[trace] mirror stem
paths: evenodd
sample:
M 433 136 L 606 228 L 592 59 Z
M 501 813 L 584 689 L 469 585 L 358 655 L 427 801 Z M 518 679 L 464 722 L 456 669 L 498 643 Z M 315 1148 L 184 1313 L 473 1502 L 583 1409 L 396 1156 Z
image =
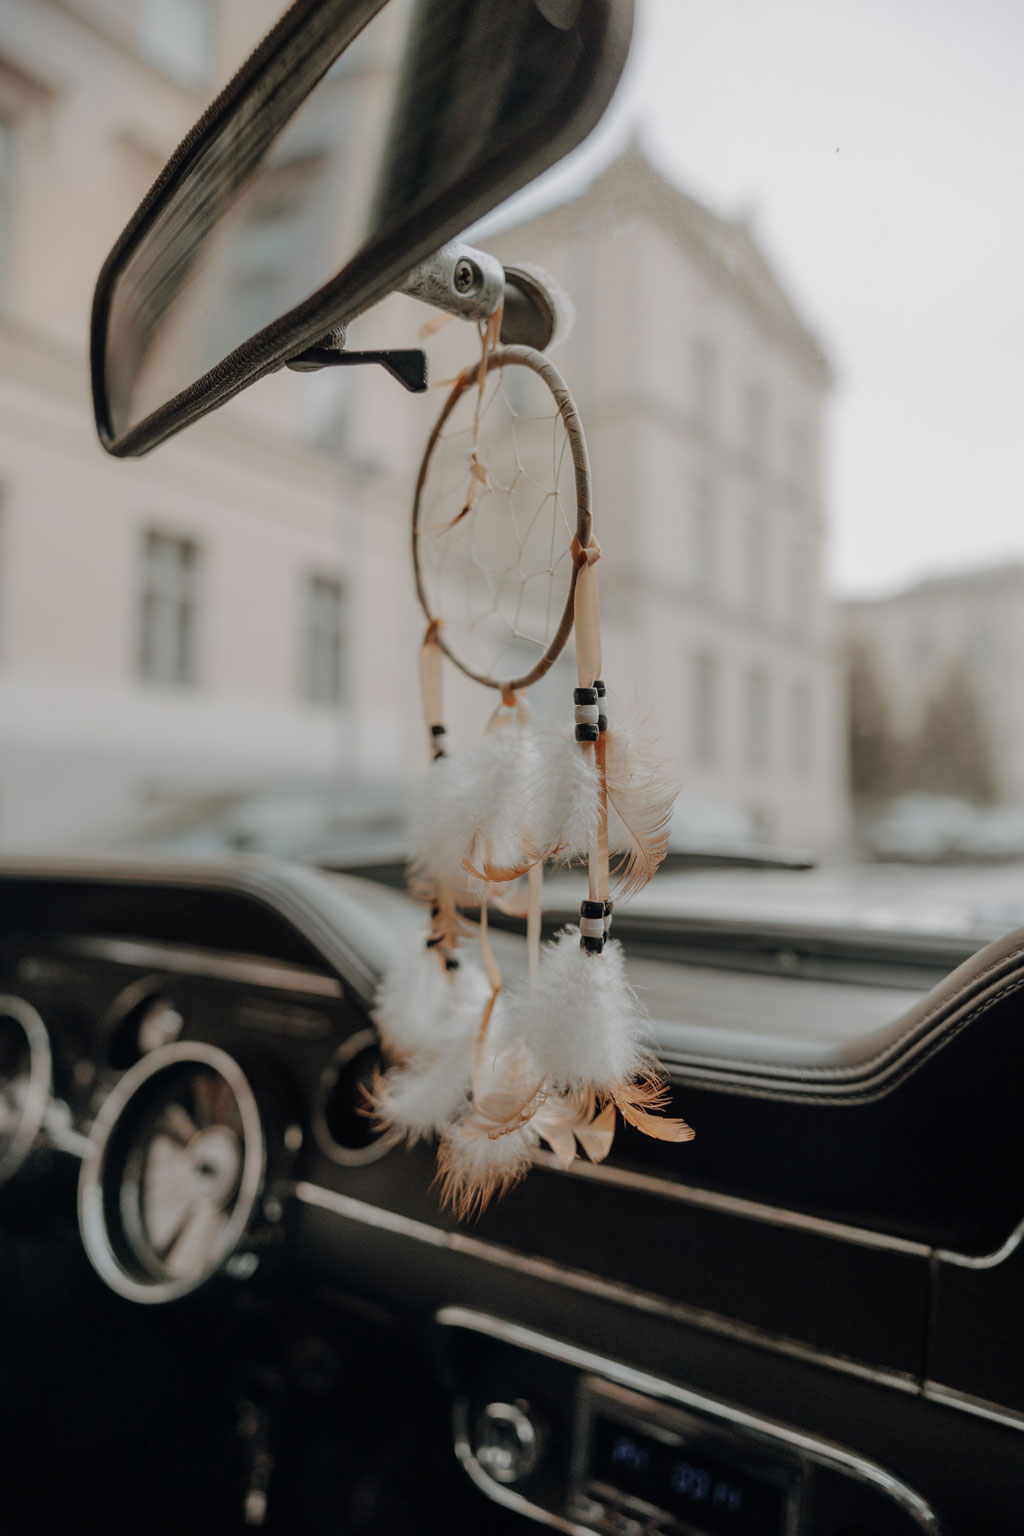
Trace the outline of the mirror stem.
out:
M 294 371 L 311 372 L 326 366 L 346 366 L 376 363 L 382 366 L 410 392 L 424 392 L 428 387 L 428 366 L 426 354 L 420 349 L 408 349 L 350 352 L 331 345 L 317 345 L 288 360 L 286 366 Z

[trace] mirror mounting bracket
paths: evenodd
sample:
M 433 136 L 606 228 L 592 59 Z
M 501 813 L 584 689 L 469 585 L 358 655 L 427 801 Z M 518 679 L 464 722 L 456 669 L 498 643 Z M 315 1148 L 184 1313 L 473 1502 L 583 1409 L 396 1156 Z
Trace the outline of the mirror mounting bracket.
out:
M 504 300 L 505 274 L 502 264 L 494 257 L 462 242 L 452 241 L 418 264 L 407 274 L 397 291 L 464 319 L 486 320 Z M 321 367 L 379 363 L 410 392 L 424 392 L 428 386 L 427 357 L 421 349 L 349 352 L 344 350 L 345 328 L 340 328 L 319 344 L 309 348 L 287 362 L 287 368 L 302 372 L 316 371 Z
M 333 343 L 333 339 L 309 348 L 287 361 L 286 366 L 293 371 L 312 372 L 324 367 L 379 364 L 410 392 L 424 392 L 428 387 L 428 370 L 427 357 L 423 349 L 400 349 L 368 351 L 347 351 Z
M 408 271 L 397 291 L 464 319 L 481 321 L 489 319 L 503 301 L 505 286 L 505 273 L 501 262 L 493 256 L 460 241 L 451 241 Z

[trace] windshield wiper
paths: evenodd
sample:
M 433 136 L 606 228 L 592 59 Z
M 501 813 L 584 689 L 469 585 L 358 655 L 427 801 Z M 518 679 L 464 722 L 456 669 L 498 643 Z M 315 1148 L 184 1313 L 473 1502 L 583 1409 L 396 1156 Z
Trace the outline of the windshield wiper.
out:
M 663 870 L 690 868 L 749 868 L 791 870 L 809 870 L 817 867 L 818 859 L 814 853 L 805 848 L 790 848 L 754 842 L 731 841 L 726 844 L 691 844 L 671 846 L 661 866 Z

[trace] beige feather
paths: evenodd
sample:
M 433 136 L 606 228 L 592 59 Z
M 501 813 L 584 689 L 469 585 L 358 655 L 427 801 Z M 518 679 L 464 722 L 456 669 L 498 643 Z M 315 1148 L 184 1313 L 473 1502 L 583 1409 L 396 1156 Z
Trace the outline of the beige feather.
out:
M 528 894 L 521 882 L 514 882 L 502 891 L 489 890 L 489 899 L 491 906 L 505 915 L 524 920 L 528 917 Z
M 452 317 L 450 313 L 442 311 L 435 314 L 420 326 L 417 334 L 420 339 L 427 339 L 433 335 L 449 322 Z M 440 381 L 450 383 L 455 381 Z
M 535 1127 L 541 1139 L 545 1141 L 563 1168 L 567 1170 L 577 1158 L 577 1147 L 576 1136 L 570 1127 L 557 1119 L 550 1119 L 540 1114 L 535 1121 Z
M 604 1161 L 611 1151 L 615 1133 L 616 1124 L 615 1105 L 610 1101 L 586 1123 L 578 1127 L 575 1131 L 576 1137 L 590 1161 L 596 1163 Z
M 442 1207 L 452 1210 L 457 1220 L 465 1221 L 481 1214 L 491 1200 L 502 1197 L 522 1179 L 530 1169 L 537 1140 L 528 1126 L 495 1140 L 464 1136 L 457 1125 L 440 1143 L 435 1181 L 439 1189 Z
M 529 1169 L 538 1139 L 532 1120 L 545 1099 L 544 1086 L 531 1055 L 520 1042 L 499 1048 L 488 1041 L 486 1031 L 475 1055 L 471 1106 L 442 1137 L 438 1155 L 437 1177 L 442 1203 L 462 1219 L 481 1213 L 491 1201 L 507 1192 Z
M 428 945 L 437 951 L 441 962 L 454 952 L 470 933 L 470 927 L 460 910 L 458 899 L 459 894 L 449 882 L 438 882 L 432 885 L 425 882 L 419 889 L 420 898 L 429 902 L 431 913 L 431 924 Z M 418 893 L 410 881 L 412 894 Z
M 565 1169 L 570 1166 L 577 1156 L 576 1145 L 577 1141 L 591 1162 L 602 1162 L 610 1151 L 615 1132 L 615 1108 L 611 1102 L 599 1108 L 596 1096 L 590 1089 L 580 1093 L 551 1098 L 542 1103 L 531 1122 L 539 1135 L 548 1144 Z
M 519 1041 L 495 1052 L 485 1041 L 478 1049 L 474 1064 L 472 1105 L 460 1128 L 468 1135 L 485 1135 L 493 1141 L 522 1127 L 533 1117 L 545 1099 L 543 1078 L 528 1050 Z
M 475 844 L 470 856 L 463 861 L 463 869 L 473 877 L 493 885 L 508 885 L 523 877 L 538 860 L 536 856 L 525 855 L 523 861 L 510 865 L 498 865 L 491 862 L 486 858 L 479 860 Z
M 666 1118 L 660 1113 L 670 1101 L 670 1087 L 664 1080 L 652 1072 L 614 1091 L 611 1098 L 626 1122 L 653 1139 L 678 1143 L 693 1140 L 695 1136 L 693 1129 L 682 1119 Z
M 609 813 L 609 849 L 613 857 L 614 897 L 622 900 L 643 888 L 653 876 L 667 853 L 671 815 L 680 788 L 675 772 L 664 763 L 655 743 L 649 739 L 649 720 L 644 720 L 607 731 L 602 742 Z

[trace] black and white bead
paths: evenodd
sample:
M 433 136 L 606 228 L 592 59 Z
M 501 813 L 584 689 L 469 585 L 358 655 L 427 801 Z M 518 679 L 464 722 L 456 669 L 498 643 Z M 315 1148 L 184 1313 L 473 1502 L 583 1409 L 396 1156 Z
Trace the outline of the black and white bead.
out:
M 575 717 L 575 739 L 580 742 L 597 742 L 600 732 L 600 710 L 598 693 L 596 687 L 577 687 L 574 691 Z
M 580 949 L 589 954 L 600 954 L 603 950 L 607 931 L 606 926 L 606 917 L 607 905 L 604 901 L 584 899 L 581 904 L 580 931 Z
M 598 697 L 598 728 L 600 734 L 608 730 L 607 703 L 607 692 L 605 683 L 601 679 L 595 680 L 594 689 Z

